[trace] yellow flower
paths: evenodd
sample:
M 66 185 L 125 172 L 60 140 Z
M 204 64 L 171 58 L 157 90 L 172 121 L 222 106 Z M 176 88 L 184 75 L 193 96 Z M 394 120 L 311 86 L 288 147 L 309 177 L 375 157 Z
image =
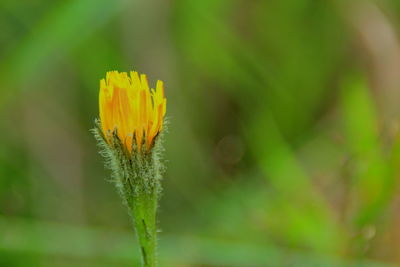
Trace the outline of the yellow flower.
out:
M 147 151 L 152 147 L 154 139 L 162 129 L 164 117 L 166 112 L 166 99 L 164 95 L 163 82 L 158 80 L 156 86 L 156 90 L 150 89 L 147 80 L 146 75 L 141 74 L 139 79 L 139 74 L 135 71 L 130 72 L 130 76 L 125 72 L 111 71 L 106 73 L 106 79 L 100 80 L 99 107 L 99 112 L 102 130 L 108 142 L 111 142 L 113 130 L 115 130 L 119 138 L 130 152 L 132 151 L 132 143 L 135 142 L 139 151 L 141 151 L 142 145 L 146 145 Z

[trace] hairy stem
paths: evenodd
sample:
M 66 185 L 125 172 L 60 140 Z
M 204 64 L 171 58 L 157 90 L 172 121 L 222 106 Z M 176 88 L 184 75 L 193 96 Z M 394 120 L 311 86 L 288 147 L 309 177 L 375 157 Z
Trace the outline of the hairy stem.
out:
M 154 192 L 147 193 L 143 191 L 132 199 L 131 208 L 132 215 L 140 247 L 140 251 L 142 256 L 142 267 L 153 267 L 157 266 L 156 257 L 157 240 L 156 219 L 157 201 L 157 197 L 154 189 Z

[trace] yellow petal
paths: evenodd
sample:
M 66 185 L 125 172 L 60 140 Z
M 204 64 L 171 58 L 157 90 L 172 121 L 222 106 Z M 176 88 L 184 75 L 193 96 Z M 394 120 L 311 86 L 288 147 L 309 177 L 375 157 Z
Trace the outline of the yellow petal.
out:
M 106 78 L 100 81 L 99 104 L 99 113 L 102 129 L 107 139 L 112 137 L 109 133 L 116 130 L 119 138 L 127 148 L 130 153 L 132 149 L 132 142 L 135 142 L 140 152 L 144 142 L 148 150 L 151 148 L 154 139 L 162 128 L 163 119 L 166 111 L 166 101 L 162 81 L 157 81 L 156 90 L 150 88 L 148 82 L 146 75 L 131 71 L 129 75 L 125 72 L 111 71 L 106 73 Z

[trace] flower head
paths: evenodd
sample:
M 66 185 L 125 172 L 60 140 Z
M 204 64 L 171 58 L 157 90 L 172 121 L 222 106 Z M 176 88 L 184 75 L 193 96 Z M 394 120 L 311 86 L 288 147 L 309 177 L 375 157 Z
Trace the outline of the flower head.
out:
M 166 99 L 164 95 L 163 82 L 158 80 L 156 86 L 156 90 L 150 88 L 146 76 L 133 71 L 129 75 L 125 72 L 112 71 L 106 73 L 106 79 L 100 80 L 99 107 L 99 112 L 101 125 L 103 133 L 107 141 L 111 142 L 114 130 L 121 142 L 125 145 L 129 152 L 132 152 L 132 145 L 135 144 L 140 152 L 144 144 L 148 151 L 152 146 L 155 138 L 162 129 L 164 118 L 166 111 Z

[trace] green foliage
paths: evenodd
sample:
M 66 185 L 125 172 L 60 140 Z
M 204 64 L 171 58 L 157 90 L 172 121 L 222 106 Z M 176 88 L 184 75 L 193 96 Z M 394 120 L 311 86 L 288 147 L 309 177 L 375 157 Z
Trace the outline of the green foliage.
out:
M 399 234 L 398 179 L 400 172 L 400 147 L 398 79 L 398 31 L 400 14 L 399 1 L 287 0 L 274 1 L 222 0 L 133 1 L 119 0 L 24 1 L 0 0 L 0 75 L 2 82 L 0 93 L 1 116 L 0 127 L 0 266 L 136 266 L 140 261 L 126 209 L 110 183 L 109 172 L 104 170 L 103 159 L 98 155 L 92 135 L 88 132 L 98 114 L 99 79 L 109 70 L 137 70 L 164 81 L 168 103 L 167 112 L 173 122 L 165 139 L 165 174 L 159 207 L 144 199 L 125 201 L 130 210 L 137 203 L 137 217 L 152 217 L 144 212 L 158 208 L 159 266 L 375 266 L 399 265 Z M 127 158 L 124 150 L 112 151 L 96 130 L 113 175 L 111 182 L 117 186 L 120 195 L 151 196 L 162 189 L 159 185 L 161 166 L 137 168 L 160 160 L 157 153 L 148 158 Z

